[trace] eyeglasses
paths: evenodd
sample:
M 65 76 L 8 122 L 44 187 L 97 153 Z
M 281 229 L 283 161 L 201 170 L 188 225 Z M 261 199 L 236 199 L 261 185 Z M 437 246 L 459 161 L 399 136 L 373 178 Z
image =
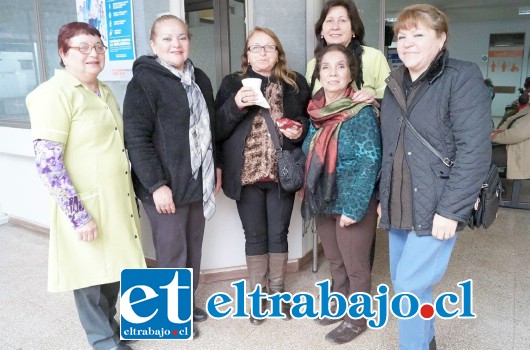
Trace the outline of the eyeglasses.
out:
M 80 53 L 84 54 L 88 54 L 93 50 L 91 49 L 95 49 L 96 53 L 101 54 L 105 53 L 107 47 L 101 44 L 90 45 L 88 44 L 80 44 L 82 45 L 76 47 L 72 46 L 68 47 L 70 48 L 77 49 Z
M 253 53 L 259 53 L 263 48 L 265 51 L 266 52 L 273 52 L 277 50 L 277 47 L 274 45 L 266 45 L 262 46 L 258 45 L 253 45 L 249 47 L 248 50 L 249 51 Z

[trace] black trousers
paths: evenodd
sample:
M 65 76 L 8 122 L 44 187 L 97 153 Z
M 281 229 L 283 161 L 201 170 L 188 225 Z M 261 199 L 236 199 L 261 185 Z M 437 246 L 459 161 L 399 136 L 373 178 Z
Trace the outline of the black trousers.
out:
M 154 205 L 147 203 L 143 203 L 144 208 L 149 219 L 152 231 L 157 263 L 158 267 L 163 268 L 193 268 L 193 282 L 194 292 L 196 291 L 199 283 L 202 254 L 202 248 L 205 225 L 205 220 L 203 212 L 203 203 L 200 201 L 176 207 L 176 212 L 173 214 L 162 214 L 158 213 Z
M 107 350 L 117 345 L 120 341 L 118 333 L 117 335 L 118 324 L 114 317 L 116 314 L 116 304 L 119 294 L 120 282 L 108 283 L 110 284 L 97 285 L 79 289 L 73 291 L 75 302 L 80 320 L 87 336 L 87 340 L 92 347 L 97 350 Z
M 237 202 L 238 212 L 241 220 L 245 235 L 245 249 L 246 255 L 261 255 L 269 253 L 284 253 L 288 252 L 288 243 L 287 238 L 289 226 L 295 198 L 295 193 L 287 193 L 281 188 L 277 182 L 260 182 L 252 185 L 243 186 L 240 198 Z
M 492 163 L 499 167 L 507 167 L 507 154 L 506 145 L 502 144 L 493 144 L 492 147 Z

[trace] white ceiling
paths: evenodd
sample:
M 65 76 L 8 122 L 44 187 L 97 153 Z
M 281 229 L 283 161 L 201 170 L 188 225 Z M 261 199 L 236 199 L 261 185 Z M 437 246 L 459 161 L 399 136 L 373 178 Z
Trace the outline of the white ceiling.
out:
M 419 2 L 431 4 L 437 7 L 445 13 L 451 22 L 471 22 L 482 21 L 503 20 L 526 19 L 530 20 L 530 15 L 522 16 L 518 14 L 518 7 L 530 7 L 530 0 L 423 0 L 419 1 L 407 0 L 386 0 L 385 3 L 386 18 L 392 17 L 396 17 L 399 12 L 406 6 Z

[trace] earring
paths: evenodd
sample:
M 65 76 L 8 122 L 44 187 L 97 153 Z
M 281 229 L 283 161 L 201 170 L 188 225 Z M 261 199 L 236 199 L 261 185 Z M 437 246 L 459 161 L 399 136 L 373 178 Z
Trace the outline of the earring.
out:
M 352 34 L 352 38 L 355 38 L 355 34 Z
M 322 35 L 321 34 L 320 39 L 324 39 L 324 36 Z

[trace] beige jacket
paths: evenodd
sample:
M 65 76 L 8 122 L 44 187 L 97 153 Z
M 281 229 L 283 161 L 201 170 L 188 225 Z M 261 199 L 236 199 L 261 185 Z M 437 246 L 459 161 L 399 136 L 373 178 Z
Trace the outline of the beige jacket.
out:
M 530 106 L 527 106 L 506 120 L 501 127 L 505 131 L 497 135 L 493 141 L 500 144 L 507 144 L 507 179 L 530 179 Z M 518 117 L 521 117 L 508 129 L 506 129 L 511 122 Z

